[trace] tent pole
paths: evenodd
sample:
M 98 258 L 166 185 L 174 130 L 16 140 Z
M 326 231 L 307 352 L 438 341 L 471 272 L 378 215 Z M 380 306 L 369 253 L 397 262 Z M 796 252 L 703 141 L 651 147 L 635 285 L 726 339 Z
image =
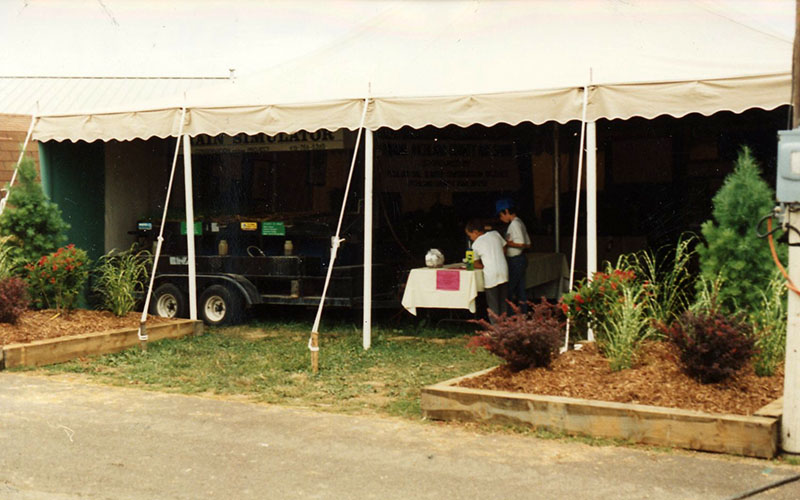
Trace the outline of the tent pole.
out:
M 366 351 L 371 345 L 371 318 L 372 296 L 372 262 L 373 220 L 373 170 L 374 150 L 373 131 L 365 128 L 365 170 L 364 187 L 365 191 L 364 204 L 364 261 L 363 284 L 363 347 Z
M 592 121 L 587 123 L 587 129 L 586 133 L 587 137 L 586 160 L 587 169 L 586 174 L 586 202 L 587 218 L 586 222 L 587 252 L 587 277 L 591 280 L 597 270 L 598 265 L 597 258 L 597 173 L 596 122 Z
M 153 257 L 153 263 L 150 275 L 150 279 L 146 294 L 138 331 L 138 337 L 141 343 L 142 349 L 146 350 L 148 336 L 146 330 L 146 321 L 153 290 L 157 267 L 161 252 L 163 241 L 163 236 L 167 213 L 176 169 L 177 161 L 181 144 L 182 133 L 186 114 L 186 109 L 182 107 L 180 121 L 180 127 L 176 139 L 176 143 L 170 173 L 159 232 L 156 248 Z
M 191 320 L 197 320 L 197 301 L 196 278 L 195 256 L 194 233 L 193 193 L 192 180 L 192 172 L 190 136 L 186 134 L 183 139 L 184 165 L 185 198 L 186 212 L 186 228 L 188 268 L 189 308 Z
M 558 123 L 554 122 L 554 163 L 553 167 L 554 171 L 554 234 L 555 241 L 554 248 L 555 253 L 560 253 L 560 185 L 559 144 L 559 132 Z

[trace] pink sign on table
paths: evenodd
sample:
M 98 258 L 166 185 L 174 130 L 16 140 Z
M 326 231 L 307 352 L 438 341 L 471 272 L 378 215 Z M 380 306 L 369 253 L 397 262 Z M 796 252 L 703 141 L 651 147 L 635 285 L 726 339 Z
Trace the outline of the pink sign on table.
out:
M 457 270 L 437 270 L 436 279 L 436 290 L 453 291 L 458 291 L 460 287 L 460 272 Z

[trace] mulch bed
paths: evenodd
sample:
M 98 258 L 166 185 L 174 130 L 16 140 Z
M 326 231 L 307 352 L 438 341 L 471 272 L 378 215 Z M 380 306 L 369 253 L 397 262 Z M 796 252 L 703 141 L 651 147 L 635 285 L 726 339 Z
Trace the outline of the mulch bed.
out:
M 627 403 L 641 404 L 727 414 L 749 415 L 783 395 L 783 366 L 771 377 L 757 377 L 749 364 L 733 377 L 718 384 L 701 384 L 681 372 L 677 349 L 673 344 L 665 342 L 651 342 L 642 346 L 638 363 L 631 369 L 614 372 L 610 370 L 608 360 L 601 355 L 594 344 L 585 345 L 583 349 L 564 353 L 554 360 L 550 368 L 533 368 L 514 373 L 503 365 L 484 375 L 464 380 L 459 385 L 464 387 Z
M 16 324 L 0 323 L 0 345 L 15 343 L 26 343 L 36 340 L 125 328 L 138 328 L 142 313 L 131 312 L 123 317 L 118 317 L 108 311 L 102 311 L 78 309 L 68 313 L 64 312 L 59 314 L 54 310 L 26 311 L 18 320 Z M 172 320 L 155 316 L 148 316 L 147 324 L 155 324 L 167 322 Z

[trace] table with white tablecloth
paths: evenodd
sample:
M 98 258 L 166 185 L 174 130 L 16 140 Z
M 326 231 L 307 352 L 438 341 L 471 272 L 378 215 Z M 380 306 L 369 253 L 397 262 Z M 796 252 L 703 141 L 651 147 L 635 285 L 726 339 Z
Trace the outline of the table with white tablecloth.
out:
M 465 270 L 462 264 L 452 264 L 439 268 L 414 268 L 409 273 L 402 301 L 402 306 L 415 316 L 417 307 L 428 308 L 466 309 L 473 313 L 476 309 L 475 302 L 478 293 L 484 290 L 483 274 L 481 270 Z M 568 275 L 567 259 L 563 254 L 551 253 L 533 253 L 527 253 L 528 263 L 526 274 L 526 286 L 534 299 L 543 296 L 550 298 L 558 298 L 565 289 L 564 283 Z

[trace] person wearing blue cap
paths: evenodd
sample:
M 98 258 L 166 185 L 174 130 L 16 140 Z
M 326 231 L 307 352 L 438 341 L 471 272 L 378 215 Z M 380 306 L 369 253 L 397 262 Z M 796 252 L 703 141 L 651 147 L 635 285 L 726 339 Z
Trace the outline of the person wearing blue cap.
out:
M 525 280 L 527 261 L 524 251 L 531 247 L 531 241 L 524 223 L 516 214 L 515 208 L 510 199 L 501 199 L 496 202 L 496 212 L 502 222 L 508 225 L 505 236 L 506 242 L 506 255 L 508 267 L 509 285 L 509 298 L 518 305 L 522 313 L 527 313 L 527 298 Z

